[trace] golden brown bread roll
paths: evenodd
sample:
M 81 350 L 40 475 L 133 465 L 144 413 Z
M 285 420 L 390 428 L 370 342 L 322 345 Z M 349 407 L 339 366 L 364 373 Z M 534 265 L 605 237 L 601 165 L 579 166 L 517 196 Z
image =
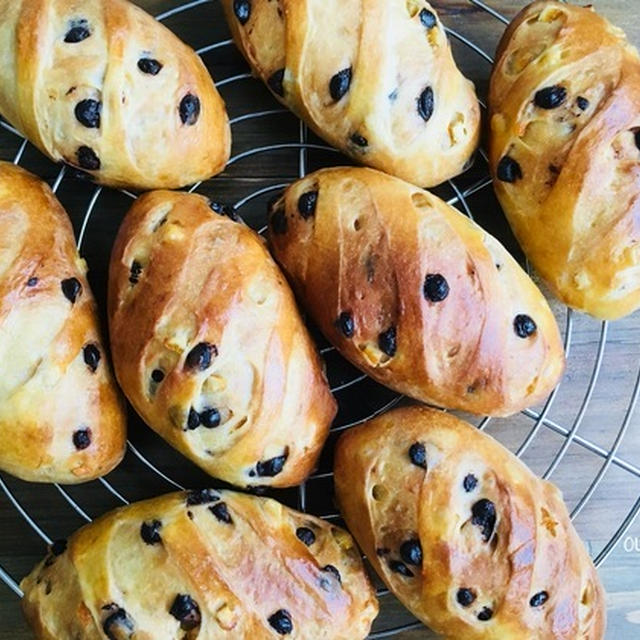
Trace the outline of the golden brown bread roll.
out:
M 0 166 L 0 442 L 0 469 L 26 480 L 44 482 L 80 483 L 104 475 L 114 468 L 125 454 L 125 413 L 100 337 L 95 303 L 86 276 L 86 263 L 78 255 L 70 222 L 62 207 L 46 184 L 18 167 L 2 162 Z
M 621 31 L 589 7 L 579 7 L 554 1 L 543 1 L 527 6 L 509 26 L 499 46 L 490 89 L 491 126 L 490 157 L 496 191 L 510 223 L 527 256 L 558 297 L 568 305 L 604 319 L 616 319 L 640 307 L 640 59 Z
M 121 227 L 112 254 L 109 279 L 109 310 L 111 343 L 116 374 L 125 393 L 142 418 L 166 440 L 210 474 L 238 485 L 290 486 L 299 483 L 313 470 L 336 409 L 318 358 L 285 280 L 260 239 L 250 228 L 213 211 L 220 207 L 199 195 L 161 191 L 146 194 L 137 200 Z
M 602 640 L 605 627 L 605 595 L 595 569 L 570 520 L 559 491 L 551 484 L 535 477 L 525 465 L 493 439 L 450 414 L 422 407 L 396 409 L 346 433 L 338 442 L 335 463 L 335 485 L 339 503 L 348 526 L 380 576 L 411 612 L 441 635 L 452 640 Z
M 272 640 L 283 635 L 294 640 L 360 640 L 366 637 L 379 607 L 350 534 L 317 518 L 290 509 L 273 500 L 227 491 L 202 490 L 170 495 L 134 504 L 106 515 L 75 533 L 68 541 L 55 543 L 47 557 L 22 581 L 24 611 L 39 640 L 77 640 L 125 639 Z
M 455 65 L 444 28 L 430 4 L 423 0 L 224 0 L 222 4 L 235 41 L 256 74 L 264 81 L 278 99 L 306 122 L 321 137 L 362 164 L 369 165 L 424 187 L 440 183 L 462 171 L 478 142 L 480 117 L 479 108 L 472 83 L 466 80 Z
M 97 182 L 107 185 L 142 189 L 179 187 L 207 178 L 223 169 L 229 156 L 230 132 L 224 105 L 199 57 L 172 33 L 139 8 L 124 0 L 0 0 L 0 113 L 54 161 L 64 161 L 89 172 Z
M 275 255 L 314 321 L 345 357 L 379 382 L 417 399 L 442 406 L 495 415 L 509 415 L 544 398 L 558 382 L 564 368 L 564 356 L 557 325 L 544 297 L 499 242 L 456 210 L 428 192 L 371 169 L 339 168 L 318 171 L 291 185 L 271 209 L 269 238 Z

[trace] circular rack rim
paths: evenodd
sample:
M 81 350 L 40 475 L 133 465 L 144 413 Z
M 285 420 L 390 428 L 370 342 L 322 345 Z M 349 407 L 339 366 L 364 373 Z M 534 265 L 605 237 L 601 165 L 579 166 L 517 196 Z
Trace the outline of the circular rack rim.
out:
M 602 459 L 601 467 L 571 513 L 572 520 L 579 514 L 589 501 L 610 467 L 615 466 L 640 479 L 640 468 L 617 455 L 640 397 L 640 370 L 639 368 L 623 420 L 612 445 L 608 450 L 579 435 L 578 431 L 591 400 L 601 369 L 608 333 L 608 321 L 602 321 L 596 355 L 585 394 L 570 429 L 565 427 L 547 417 L 560 386 L 556 387 L 540 410 L 526 409 L 520 412 L 534 422 L 516 453 L 519 457 L 523 455 L 543 426 L 562 437 L 564 441 L 541 477 L 547 479 L 556 471 L 570 446 L 574 443 Z M 307 126 L 300 121 L 298 142 L 255 147 L 231 157 L 228 164 L 232 164 L 252 155 L 282 149 L 298 150 L 298 177 L 306 176 L 307 150 L 314 149 L 339 153 L 334 148 L 321 144 L 307 143 Z M 602 565 L 635 521 L 640 511 L 640 496 L 632 506 L 610 539 L 594 559 L 596 566 Z M 39 537 L 49 546 L 52 540 L 13 493 L 0 474 L 0 488 L 14 508 Z M 451 205 L 461 205 L 465 214 L 474 219 L 466 198 L 492 184 L 488 174 L 462 191 L 451 179 L 448 183 L 455 195 L 447 202 Z M 154 465 L 129 439 L 126 448 L 141 464 L 174 489 L 184 490 L 183 486 Z M 93 212 L 103 187 L 96 186 L 85 211 L 77 242 L 80 251 Z M 367 420 L 391 408 L 403 399 L 400 394 L 365 417 L 352 422 L 332 426 L 332 432 L 341 431 Z M 476 44 L 454 30 L 446 28 L 448 35 L 463 44 L 489 64 L 493 64 L 493 58 Z M 313 473 L 298 489 L 298 508 L 307 511 L 307 484 L 315 480 L 330 478 L 333 472 Z M 234 202 L 234 207 L 239 210 L 250 201 L 267 193 L 283 189 L 288 184 L 280 183 L 261 188 Z M 423 627 L 418 621 L 371 633 L 368 640 L 390 637 L 402 632 Z M 195 0 L 181 4 L 154 17 L 160 21 L 214 0 Z M 231 125 L 244 121 L 289 112 L 282 107 L 249 113 L 230 119 Z M 93 519 L 86 512 L 62 486 L 55 484 L 55 488 L 74 511 L 87 523 Z M 14 158 L 14 164 L 19 164 L 29 142 L 14 128 L 1 118 L 0 126 L 23 140 Z M 567 307 L 564 340 L 565 354 L 569 355 L 575 313 Z M 505 25 L 510 22 L 505 16 L 481 0 L 466 0 Z M 23 594 L 17 581 L 0 564 L 0 580 L 21 599 Z M 98 482 L 124 506 L 131 502 L 104 478 L 98 478 Z M 203 54 L 218 48 L 232 46 L 232 39 L 226 39 L 198 49 L 197 54 Z M 363 373 L 330 389 L 334 394 L 367 378 Z M 242 73 L 216 82 L 217 87 L 252 78 L 251 73 Z M 54 193 L 58 190 L 68 169 L 62 164 L 52 186 Z M 320 515 L 323 519 L 334 520 L 341 517 L 337 512 Z M 390 594 L 389 589 L 381 588 L 376 591 L 379 598 Z M 477 428 L 484 429 L 491 419 L 484 416 Z M 122 188 L 120 191 L 133 199 L 138 196 Z M 323 356 L 335 349 L 330 346 L 320 350 Z M 481 148 L 479 154 L 484 162 L 488 161 L 485 151 Z M 188 190 L 193 193 L 202 183 L 197 183 Z M 258 230 L 263 234 L 266 226 Z M 487 106 L 480 102 L 483 109 Z

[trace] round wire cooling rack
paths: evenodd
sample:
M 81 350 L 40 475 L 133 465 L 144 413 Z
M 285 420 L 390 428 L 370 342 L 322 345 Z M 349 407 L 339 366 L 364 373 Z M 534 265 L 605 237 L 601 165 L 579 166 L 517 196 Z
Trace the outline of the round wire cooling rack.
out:
M 637 315 L 614 325 L 598 322 L 556 304 L 554 310 L 564 331 L 564 344 L 568 359 L 567 377 L 542 406 L 529 408 L 507 421 L 466 417 L 493 434 L 545 478 L 552 478 L 564 491 L 573 520 L 600 568 L 632 527 L 640 510 L 640 438 L 626 437 L 631 429 L 637 436 L 640 425 L 634 413 L 640 394 L 640 329 Z M 234 143 L 233 154 L 223 175 L 190 188 L 233 204 L 246 222 L 263 234 L 266 202 L 293 180 L 322 166 L 351 163 L 312 135 L 303 124 L 276 103 L 259 81 L 253 79 L 229 38 L 218 2 L 198 0 L 171 6 L 157 16 L 197 49 L 212 73 L 230 112 Z M 0 525 L 0 579 L 18 598 L 22 596 L 18 580 L 53 539 L 71 534 L 75 528 L 113 507 L 176 489 L 217 484 L 157 438 L 130 410 L 130 437 L 124 464 L 106 478 L 78 487 L 37 487 L 0 474 Z M 68 209 L 77 232 L 78 245 L 91 267 L 92 284 L 102 312 L 109 252 L 122 216 L 136 195 L 124 190 L 117 192 L 90 184 L 73 169 L 48 163 L 14 128 L 0 119 L 0 155 L 47 177 Z M 314 328 L 310 327 L 325 361 L 331 387 L 339 403 L 339 412 L 317 471 L 297 489 L 271 492 L 282 502 L 340 524 L 341 519 L 332 503 L 331 451 L 339 433 L 400 403 L 402 397 L 379 385 L 343 360 Z M 483 92 L 493 59 L 486 49 L 493 47 L 507 18 L 480 0 L 468 0 L 452 12 L 444 0 L 434 3 L 446 22 L 457 23 L 448 30 L 458 62 Z M 496 234 L 517 255 L 521 257 L 493 196 L 485 152 L 481 148 L 466 172 L 433 191 Z M 416 637 L 408 632 L 417 628 L 421 638 L 432 637 L 373 575 L 382 609 L 370 638 Z M 483 23 L 484 43 L 465 35 L 465 28 Z M 146 0 L 147 9 L 167 3 Z

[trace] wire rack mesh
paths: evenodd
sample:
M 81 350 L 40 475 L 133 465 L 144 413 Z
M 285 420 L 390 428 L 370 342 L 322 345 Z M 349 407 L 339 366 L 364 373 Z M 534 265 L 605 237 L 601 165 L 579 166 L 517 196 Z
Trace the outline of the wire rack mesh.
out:
M 633 416 L 640 392 L 640 340 L 637 319 L 613 328 L 606 322 L 599 323 L 556 304 L 553 308 L 564 331 L 564 346 L 569 360 L 568 375 L 542 406 L 530 408 L 508 421 L 466 417 L 501 440 L 543 476 L 559 483 L 572 509 L 571 515 L 600 567 L 633 525 L 640 510 L 640 463 L 638 439 L 625 438 L 629 429 L 638 426 Z M 190 188 L 233 204 L 247 224 L 264 233 L 265 202 L 296 178 L 325 165 L 350 164 L 344 157 L 308 132 L 306 127 L 275 102 L 258 81 L 252 78 L 224 28 L 221 9 L 215 0 L 196 0 L 186 3 L 169 3 L 167 10 L 156 16 L 182 35 L 192 33 L 190 24 L 211 24 L 199 36 L 201 43 L 186 38 L 204 59 L 229 107 L 235 147 L 226 172 L 214 179 Z M 37 487 L 0 475 L 0 496 L 11 505 L 9 520 L 0 521 L 0 580 L 20 598 L 19 577 L 25 573 L 25 546 L 50 543 L 112 507 L 172 490 L 215 483 L 159 440 L 130 410 L 130 437 L 127 454 L 121 467 L 107 477 L 80 487 Z M 120 221 L 135 194 L 122 190 L 118 192 L 95 186 L 69 167 L 50 164 L 11 126 L 0 119 L 0 155 L 47 177 L 72 216 L 80 249 L 92 268 L 90 279 L 103 312 L 109 251 Z M 402 402 L 402 397 L 375 383 L 341 358 L 314 327 L 310 327 L 326 363 L 329 379 L 340 408 L 317 472 L 297 489 L 273 492 L 274 496 L 292 506 L 338 523 L 341 517 L 332 505 L 331 449 L 339 433 Z M 491 192 L 486 153 L 481 148 L 466 173 L 436 189 L 436 193 L 473 219 L 490 228 L 527 266 L 506 226 Z M 457 58 L 467 62 L 482 96 L 493 57 L 485 50 L 496 42 L 479 43 L 462 29 L 480 16 L 495 21 L 494 37 L 509 20 L 481 0 L 464 0 L 462 10 L 475 18 L 447 28 Z M 383 638 L 422 628 L 377 581 L 381 612 L 370 638 Z M 447 4 L 434 2 L 447 22 Z M 616 406 L 618 417 L 608 415 Z M 606 500 L 593 498 L 603 492 Z M 430 637 L 426 629 L 419 637 Z

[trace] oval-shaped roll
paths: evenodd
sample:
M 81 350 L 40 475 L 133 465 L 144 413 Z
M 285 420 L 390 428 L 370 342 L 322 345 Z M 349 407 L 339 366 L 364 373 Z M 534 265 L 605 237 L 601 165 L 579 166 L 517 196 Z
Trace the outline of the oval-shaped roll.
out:
M 0 46 L 3 53 L 0 69 L 0 113 L 53 161 L 64 161 L 89 173 L 99 183 L 111 186 L 143 189 L 179 187 L 209 178 L 224 168 L 230 152 L 230 129 L 224 104 L 200 58 L 170 31 L 142 10 L 125 0 L 0 0 Z
M 452 640 L 603 640 L 605 627 L 605 595 L 594 566 L 576 532 L 557 487 L 534 476 L 528 468 L 498 442 L 450 414 L 420 406 L 394 410 L 344 434 L 336 446 L 335 483 L 339 506 L 352 533 L 388 587 L 415 616 L 443 636 Z
M 350 534 L 318 518 L 289 509 L 275 501 L 228 491 L 201 490 L 168 495 L 128 506 L 108 514 L 75 533 L 68 541 L 55 542 L 46 558 L 22 581 L 24 611 L 39 640 L 111 639 L 144 638 L 216 640 L 263 640 L 284 636 L 297 640 L 364 640 L 377 613 L 378 604 Z
M 124 405 L 117 390 L 100 336 L 96 306 L 86 277 L 87 265 L 78 254 L 70 221 L 66 213 L 47 185 L 29 173 L 9 163 L 1 162 L 0 171 L 0 469 L 28 481 L 41 482 L 80 483 L 94 479 L 111 471 L 124 456 L 126 432 Z
M 300 483 L 313 470 L 336 409 L 317 354 L 299 314 L 292 293 L 257 233 L 220 213 L 224 208 L 199 195 L 161 191 L 148 193 L 138 199 L 122 223 L 112 254 L 109 278 L 109 309 L 111 344 L 116 375 L 127 397 L 147 424 L 191 460 L 212 475 L 240 486 L 254 485 L 289 486 Z
M 302 302 L 322 331 L 347 359 L 382 384 L 417 399 L 441 406 L 494 415 L 509 415 L 544 398 L 558 382 L 564 368 L 564 355 L 556 322 L 542 294 L 499 242 L 455 209 L 428 192 L 374 170 L 358 168 L 337 168 L 318 171 L 293 184 L 272 207 L 269 221 L 271 247 Z
M 489 105 L 491 112 L 490 158 L 496 192 L 515 233 L 530 261 L 562 302 L 601 319 L 617 319 L 640 307 L 640 74 L 640 59 L 621 31 L 589 7 L 581 7 L 547 0 L 527 6 L 509 26 L 500 44 L 491 81 Z
M 305 121 L 320 136 L 355 160 L 424 187 L 436 185 L 460 173 L 476 148 L 479 136 L 480 112 L 473 84 L 464 77 L 456 66 L 444 28 L 432 6 L 424 0 L 269 0 L 223 0 L 222 4 L 235 41 L 256 74 L 265 82 L 277 99 Z

